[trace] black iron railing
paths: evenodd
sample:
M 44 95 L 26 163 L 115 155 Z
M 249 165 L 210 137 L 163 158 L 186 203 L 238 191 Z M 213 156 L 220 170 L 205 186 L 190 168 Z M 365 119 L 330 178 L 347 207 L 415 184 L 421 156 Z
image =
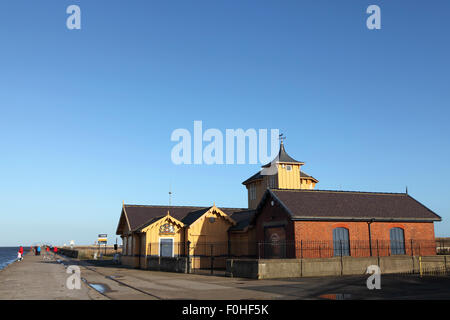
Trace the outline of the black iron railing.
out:
M 439 242 L 431 240 L 413 240 L 403 241 L 379 240 L 368 241 L 364 240 L 352 240 L 348 241 L 342 240 L 311 240 L 262 242 L 252 241 L 195 242 L 162 242 L 148 243 L 145 251 L 141 249 L 141 254 L 148 256 L 167 256 L 165 257 L 189 256 L 195 258 L 213 258 L 217 259 L 228 258 L 257 258 L 261 259 L 306 258 L 325 258 L 345 256 L 356 257 L 384 256 L 405 255 L 414 256 L 444 254 L 448 253 L 447 247 L 440 246 Z

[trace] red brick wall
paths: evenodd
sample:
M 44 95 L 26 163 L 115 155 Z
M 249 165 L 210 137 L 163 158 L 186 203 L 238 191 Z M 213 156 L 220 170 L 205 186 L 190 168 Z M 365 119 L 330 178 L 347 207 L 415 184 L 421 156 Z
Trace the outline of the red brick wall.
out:
M 387 256 L 393 254 L 390 239 L 390 229 L 395 227 L 403 229 L 405 241 L 404 246 L 406 255 L 436 255 L 436 248 L 433 222 L 426 223 L 420 222 L 371 222 L 371 243 L 369 243 L 369 234 L 367 222 L 342 222 L 320 221 L 291 221 L 290 216 L 276 200 L 269 198 L 264 203 L 255 221 L 256 241 L 260 243 L 264 242 L 264 229 L 269 225 L 275 225 L 287 222 L 285 227 L 286 237 L 286 250 L 287 258 L 328 257 L 334 257 L 333 229 L 340 227 L 349 229 L 350 251 L 350 256 L 370 256 L 372 250 L 372 256 Z M 259 256 L 263 257 L 265 243 L 258 248 Z
M 273 224 L 281 223 L 285 221 L 289 224 L 286 227 L 286 237 L 289 242 L 295 240 L 294 233 L 294 223 L 290 220 L 290 216 L 281 208 L 279 204 L 275 203 L 273 207 L 271 204 L 271 200 L 268 200 L 263 206 L 262 210 L 259 214 L 256 223 L 256 238 L 258 242 L 264 241 L 264 225 L 268 223 Z
M 263 205 L 262 209 L 257 218 L 255 227 L 256 231 L 256 240 L 259 244 L 265 241 L 264 236 L 264 229 L 267 224 L 274 225 L 278 225 L 287 222 L 285 229 L 286 237 L 286 241 L 293 244 L 295 240 L 294 223 L 290 218 L 290 217 L 282 207 L 275 201 L 273 207 L 271 204 L 271 198 Z M 286 251 L 288 257 L 295 257 L 295 247 L 291 245 L 292 246 L 287 247 L 287 253 Z M 264 257 L 264 244 L 258 246 L 258 256 Z
M 370 251 L 368 225 L 367 222 L 330 222 L 308 221 L 295 221 L 294 225 L 296 245 L 296 257 L 328 257 L 333 256 L 333 228 L 342 227 L 349 229 L 350 249 L 352 256 L 370 256 Z M 395 227 L 402 228 L 404 231 L 406 254 L 423 255 L 432 255 L 436 254 L 435 244 L 434 227 L 433 223 L 413 223 L 409 222 L 405 223 L 389 222 L 373 222 L 371 225 L 372 255 L 386 256 L 391 254 L 390 245 L 390 229 Z

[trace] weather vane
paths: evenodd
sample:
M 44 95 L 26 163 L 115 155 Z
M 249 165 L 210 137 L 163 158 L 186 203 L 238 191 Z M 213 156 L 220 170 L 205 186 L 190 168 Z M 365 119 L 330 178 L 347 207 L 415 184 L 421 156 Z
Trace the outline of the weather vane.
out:
M 280 135 L 279 133 L 279 139 L 282 144 L 283 142 L 286 138 L 282 132 Z

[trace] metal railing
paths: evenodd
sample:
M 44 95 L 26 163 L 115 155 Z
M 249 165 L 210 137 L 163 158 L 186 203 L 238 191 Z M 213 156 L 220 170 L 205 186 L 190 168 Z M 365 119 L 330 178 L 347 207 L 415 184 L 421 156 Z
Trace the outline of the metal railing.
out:
M 263 242 L 258 242 L 258 257 L 267 259 L 278 258 L 327 258 L 344 256 L 359 257 L 406 255 L 414 256 L 427 255 L 435 255 L 437 250 L 435 241 L 429 240 L 415 240 L 403 241 L 381 240 L 374 240 L 370 241 L 366 240 L 322 240 L 318 241 L 312 240 L 301 240 L 299 241 Z
M 342 240 L 300 240 L 298 241 L 277 241 L 267 242 L 245 241 L 201 242 L 160 242 L 147 244 L 146 256 L 150 256 L 183 257 L 189 256 L 193 258 L 213 258 L 217 259 L 226 258 L 257 258 L 261 259 L 294 258 L 325 258 L 345 256 L 356 257 L 407 255 L 411 256 L 434 255 L 444 252 L 434 240 L 409 240 L 405 241 L 377 240 L 370 241 L 366 240 L 352 240 L 348 241 Z

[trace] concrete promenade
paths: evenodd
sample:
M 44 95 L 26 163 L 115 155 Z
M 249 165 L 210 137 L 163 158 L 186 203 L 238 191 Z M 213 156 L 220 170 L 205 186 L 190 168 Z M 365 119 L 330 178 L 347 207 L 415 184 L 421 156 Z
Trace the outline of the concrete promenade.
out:
M 43 256 L 36 256 L 29 253 L 24 256 L 23 261 L 13 263 L 9 265 L 4 269 L 0 271 L 0 299 L 42 299 L 51 300 L 55 299 L 62 300 L 75 300 L 98 299 L 102 296 L 94 290 L 82 285 L 80 290 L 70 290 L 66 288 L 66 280 L 69 275 L 63 265 L 55 261 L 53 257 L 49 260 L 44 260 Z
M 43 257 L 27 254 L 22 262 L 15 262 L 0 272 L 0 299 L 51 299 L 114 300 L 118 299 L 145 300 L 174 299 L 198 299 L 207 300 L 211 299 L 226 300 L 251 299 L 270 300 L 281 299 L 285 300 L 300 299 L 450 299 L 450 276 L 420 278 L 416 275 L 407 276 L 391 275 L 382 275 L 381 290 L 368 290 L 366 286 L 367 275 L 312 278 L 256 280 L 194 274 L 184 274 L 131 269 L 113 265 L 107 265 L 101 262 L 92 265 L 84 261 L 72 260 L 57 255 L 58 262 L 53 258 L 45 261 Z M 66 281 L 69 276 L 66 272 L 67 265 L 79 265 L 81 272 L 82 284 L 81 289 L 69 290 L 66 286 Z

